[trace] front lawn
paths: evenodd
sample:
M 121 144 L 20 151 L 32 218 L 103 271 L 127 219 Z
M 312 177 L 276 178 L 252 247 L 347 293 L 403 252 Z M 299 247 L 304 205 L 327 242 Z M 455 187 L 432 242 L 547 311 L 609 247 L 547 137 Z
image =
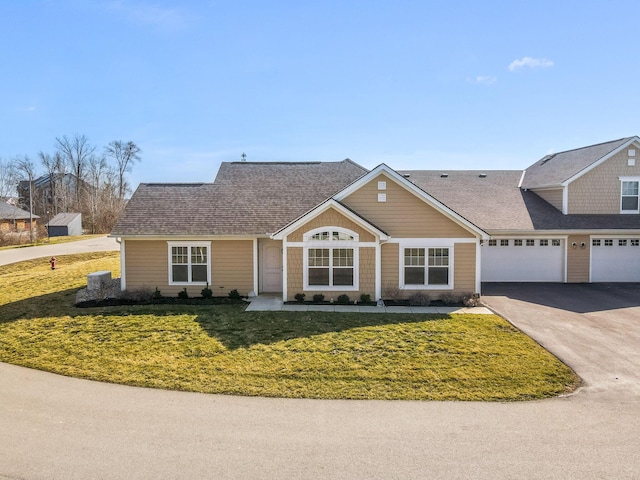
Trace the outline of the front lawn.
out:
M 99 270 L 119 271 L 117 252 L 59 257 L 59 268 L 52 272 L 41 259 L 7 266 L 0 272 L 0 361 L 91 379 L 134 385 L 211 393 L 316 398 L 468 400 L 520 400 L 549 397 L 572 391 L 579 381 L 572 371 L 526 336 L 497 316 L 333 313 L 323 312 L 244 312 L 240 306 L 158 305 L 80 309 L 72 305 L 76 290 L 85 285 L 87 273 Z

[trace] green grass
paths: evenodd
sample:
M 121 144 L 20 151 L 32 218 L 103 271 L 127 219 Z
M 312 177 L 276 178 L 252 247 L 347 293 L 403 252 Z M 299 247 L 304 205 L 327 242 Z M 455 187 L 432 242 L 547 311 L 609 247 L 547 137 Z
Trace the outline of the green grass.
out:
M 104 234 L 92 234 L 88 235 L 72 236 L 45 237 L 39 238 L 36 242 L 32 243 L 28 243 L 16 245 L 11 245 L 0 247 L 0 250 L 4 250 L 37 246 L 68 243 L 83 240 L 102 237 L 107 236 Z
M 98 270 L 118 271 L 118 253 L 97 253 L 64 257 L 63 268 L 53 272 L 33 261 L 4 267 L 0 276 L 0 361 L 22 365 L 72 376 L 132 385 L 212 393 L 317 398 L 456 400 L 520 400 L 550 397 L 573 390 L 579 381 L 570 369 L 499 317 L 491 315 L 419 315 L 310 312 L 245 312 L 238 306 L 193 306 L 167 305 L 81 309 L 71 306 L 76 290 L 86 284 L 86 273 Z

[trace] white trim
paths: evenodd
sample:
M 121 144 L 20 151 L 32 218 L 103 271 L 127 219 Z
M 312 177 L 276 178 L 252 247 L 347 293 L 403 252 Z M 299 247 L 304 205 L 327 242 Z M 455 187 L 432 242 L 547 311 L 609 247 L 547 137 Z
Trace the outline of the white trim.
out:
M 120 244 L 120 248 L 121 270 L 121 289 L 122 291 L 126 290 L 126 260 L 125 241 L 121 239 Z
M 326 244 L 326 242 L 333 242 L 337 241 L 342 242 L 346 242 L 359 243 L 359 234 L 354 231 L 344 227 L 332 226 L 323 226 L 311 230 L 303 234 L 303 242 L 306 244 L 315 243 L 322 244 Z M 353 237 L 353 240 L 334 240 L 331 234 L 332 231 L 336 231 L 340 233 L 345 233 Z M 328 231 L 330 235 L 326 240 L 314 240 L 310 238 L 319 233 L 324 233 L 322 232 Z
M 523 184 L 526 172 L 526 168 L 522 173 L 519 181 L 518 186 L 519 189 L 522 188 L 522 184 Z
M 177 286 L 194 286 L 211 285 L 211 261 L 212 251 L 211 242 L 187 242 L 167 241 L 168 249 L 167 247 L 168 259 L 168 285 Z M 188 247 L 189 251 L 188 256 L 189 260 L 188 264 L 188 276 L 191 277 L 191 268 L 190 270 L 191 262 L 190 258 L 191 256 L 191 247 L 207 247 L 207 261 L 206 265 L 207 269 L 207 282 L 195 282 L 191 281 L 183 282 L 174 282 L 172 279 L 172 247 Z
M 382 268 L 381 261 L 381 245 L 378 243 L 376 243 L 375 248 L 375 301 L 382 299 L 382 275 L 381 266 Z
M 455 251 L 454 244 L 450 244 L 436 241 L 442 239 L 406 239 L 406 242 L 401 242 L 399 246 L 399 290 L 450 290 L 454 289 L 454 276 L 455 264 L 454 259 Z M 438 248 L 448 249 L 448 285 L 430 285 L 425 283 L 424 285 L 416 285 L 412 284 L 406 285 L 404 281 L 404 248 L 425 248 L 425 282 L 428 282 L 428 271 L 429 249 Z
M 619 176 L 620 186 L 620 214 L 636 214 L 640 213 L 640 176 Z M 638 183 L 639 193 L 635 196 L 638 201 L 638 207 L 634 210 L 622 210 L 622 202 L 623 196 L 622 191 L 623 183 L 625 182 L 633 182 Z M 626 197 L 633 197 L 630 195 L 626 195 Z
M 304 214 L 297 219 L 271 235 L 270 239 L 277 240 L 281 240 L 308 222 L 331 208 L 336 209 L 340 213 L 372 234 L 382 240 L 388 240 L 388 235 L 380 230 L 342 205 L 337 201 L 333 199 L 329 199 L 315 207 Z
M 630 146 L 632 144 L 636 142 L 640 142 L 640 137 L 636 136 L 629 140 L 613 150 L 582 170 L 560 184 L 563 186 L 567 186 L 574 181 L 597 167 L 613 156 L 619 153 Z
M 386 243 L 394 244 L 403 243 L 408 241 L 412 241 L 427 242 L 433 242 L 436 244 L 440 244 L 445 243 L 453 245 L 455 243 L 475 243 L 479 241 L 478 237 L 472 238 L 438 238 L 434 237 L 424 238 L 405 237 L 401 238 L 395 238 L 389 239 Z M 368 246 L 361 242 L 360 246 Z M 490 238 L 494 238 L 493 236 L 485 238 L 487 240 Z
M 482 256 L 480 250 L 480 239 L 477 239 L 476 244 L 475 254 L 476 258 L 476 289 L 475 293 L 481 294 L 481 281 L 482 283 L 481 274 L 482 267 L 481 258 Z
M 322 248 L 323 246 L 334 245 L 326 241 L 321 241 L 313 240 L 315 241 L 303 242 L 289 242 L 286 244 L 290 247 L 300 247 L 311 246 L 314 248 Z M 342 241 L 344 245 L 352 247 L 368 247 L 370 248 L 375 247 L 380 244 L 377 242 L 362 242 L 346 241 Z M 391 240 L 387 243 L 393 243 Z
M 257 296 L 259 293 L 259 269 L 258 242 L 258 238 L 253 238 L 253 275 L 254 279 L 253 284 L 253 291 Z
M 565 215 L 569 214 L 568 213 L 568 186 L 563 186 L 562 195 L 563 193 L 562 204 L 562 213 Z
M 484 237 L 488 235 L 481 229 L 442 203 L 383 163 L 378 166 L 333 196 L 336 201 L 341 201 L 359 189 L 378 175 L 382 174 L 419 198 L 453 221 L 472 233 L 476 236 Z
M 331 244 L 328 242 L 321 246 L 313 245 L 306 245 L 303 249 L 303 291 L 359 291 L 359 274 L 360 270 L 359 259 L 359 247 L 351 245 L 344 245 L 342 241 L 335 241 Z M 329 272 L 330 284 L 331 282 L 334 268 L 332 251 L 335 249 L 349 249 L 353 250 L 353 285 L 309 285 L 308 280 L 308 272 L 309 268 L 308 261 L 308 252 L 309 248 L 318 249 L 329 249 L 329 265 L 327 268 Z
M 282 272 L 283 270 L 283 276 L 282 280 L 283 286 L 283 301 L 286 302 L 288 297 L 287 298 L 288 292 L 288 249 L 289 245 L 286 240 L 286 236 L 282 240 L 282 247 L 283 267 Z

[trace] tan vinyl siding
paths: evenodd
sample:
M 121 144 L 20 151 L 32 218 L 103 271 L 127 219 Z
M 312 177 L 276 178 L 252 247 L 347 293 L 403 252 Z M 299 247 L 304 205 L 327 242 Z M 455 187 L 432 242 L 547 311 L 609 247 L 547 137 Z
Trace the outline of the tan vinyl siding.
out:
M 589 282 L 589 276 L 590 248 L 591 250 L 590 237 L 587 235 L 573 235 L 568 237 L 567 244 L 567 283 L 582 283 Z M 585 249 L 580 248 L 581 242 L 585 242 Z M 575 241 L 578 247 L 574 249 L 572 245 Z
M 621 184 L 619 177 L 623 176 L 640 176 L 640 148 L 629 147 L 610 158 L 600 165 L 569 184 L 568 189 L 568 214 L 620 214 Z M 635 149 L 636 157 L 636 166 L 627 166 L 629 149 Z
M 320 214 L 287 236 L 287 242 L 303 242 L 303 234 L 316 228 L 327 227 L 343 227 L 358 233 L 360 242 L 371 242 L 375 240 L 374 236 L 366 230 L 351 220 L 347 218 L 340 212 L 333 208 L 329 208 L 328 210 Z
M 466 238 L 473 237 L 473 234 L 429 205 L 384 174 L 381 174 L 344 199 L 343 203 L 386 232 L 393 237 L 416 238 Z M 386 190 L 378 190 L 378 181 L 386 181 Z M 386 193 L 386 202 L 378 202 L 378 193 Z
M 381 269 L 382 281 L 382 298 L 391 298 L 395 295 L 399 294 L 399 244 L 395 243 L 386 243 L 381 246 L 381 261 L 382 265 Z
M 304 293 L 307 295 L 304 291 L 303 282 L 303 247 L 287 247 L 287 291 L 285 300 L 294 300 L 296 293 Z M 312 300 L 310 296 L 308 300 Z
M 463 292 L 476 293 L 476 284 L 475 280 L 476 268 L 476 244 L 472 243 L 459 243 L 454 245 L 454 290 L 457 292 Z
M 560 189 L 540 190 L 533 190 L 537 195 L 549 203 L 557 209 L 562 211 L 563 203 L 563 190 L 561 187 Z
M 158 288 L 164 296 L 174 296 L 185 287 L 181 285 L 169 285 L 168 248 L 168 240 L 149 241 L 125 240 L 126 285 L 128 290 L 132 290 L 145 288 L 152 290 Z M 236 241 L 212 241 L 211 252 L 211 270 L 212 282 L 210 286 L 215 296 L 225 296 L 233 289 L 237 289 L 242 296 L 247 295 L 249 291 L 253 290 L 253 243 L 250 239 Z M 199 285 L 186 286 L 190 296 L 200 296 L 203 286 Z

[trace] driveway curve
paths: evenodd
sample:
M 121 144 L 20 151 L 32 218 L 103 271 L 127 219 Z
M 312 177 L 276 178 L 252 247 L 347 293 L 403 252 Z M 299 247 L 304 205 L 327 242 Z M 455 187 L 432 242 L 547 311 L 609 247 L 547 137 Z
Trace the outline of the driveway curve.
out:
M 0 250 L 0 266 L 27 260 L 39 258 L 90 252 L 101 251 L 116 251 L 121 248 L 114 238 L 104 236 L 71 242 L 49 245 L 41 245 L 29 247 Z
M 515 403 L 371 401 L 332 401 L 234 397 L 147 389 L 87 381 L 0 363 L 0 479 L 123 479 L 206 478 L 229 479 L 277 478 L 314 479 L 509 479 L 516 478 L 539 479 L 640 479 L 639 433 L 640 429 L 640 395 L 626 383 L 609 391 L 587 388 L 575 395 L 543 401 Z M 520 321 L 540 343 L 555 337 L 549 348 L 571 364 L 576 347 L 564 348 L 563 342 L 572 342 L 572 334 L 544 334 L 545 330 L 555 328 L 556 306 L 534 304 L 496 291 L 486 297 L 493 308 L 525 312 L 529 319 Z M 599 376 L 577 368 L 588 385 Z M 587 322 L 582 313 L 574 312 L 573 323 Z M 531 304 L 530 309 L 511 306 L 511 302 Z M 562 327 L 569 333 L 572 328 L 568 323 Z

